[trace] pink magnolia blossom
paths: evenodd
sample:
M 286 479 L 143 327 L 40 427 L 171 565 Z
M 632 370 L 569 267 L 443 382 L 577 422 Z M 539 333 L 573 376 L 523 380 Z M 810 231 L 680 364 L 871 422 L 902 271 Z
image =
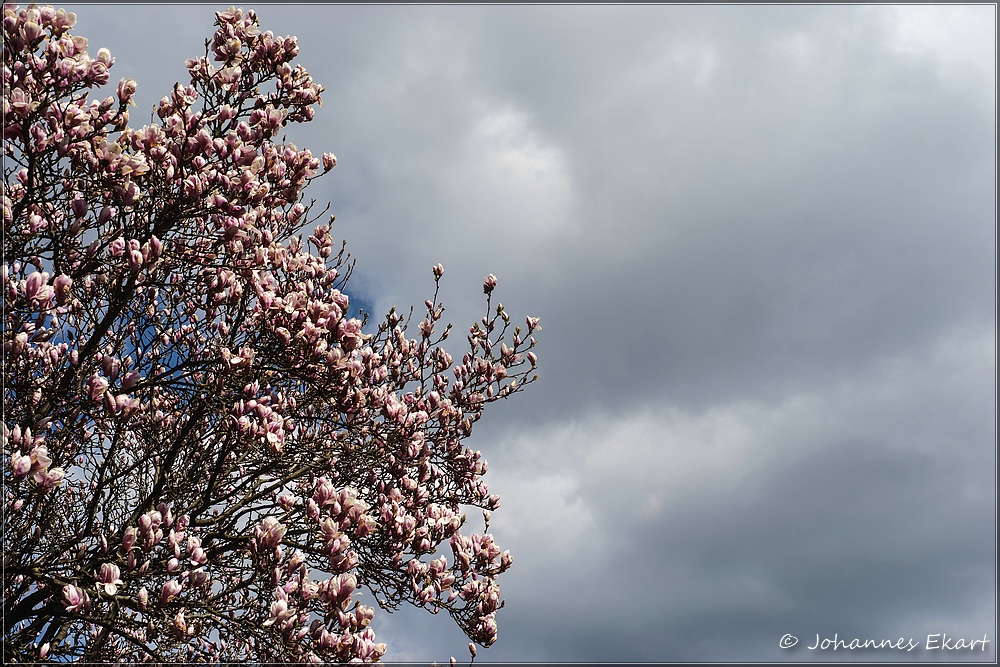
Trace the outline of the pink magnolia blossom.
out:
M 46 307 L 48 303 L 54 295 L 54 291 L 52 286 L 48 285 L 49 274 L 46 272 L 36 272 L 30 274 L 25 282 L 24 292 L 27 299 L 35 305 L 42 308 Z
M 61 274 L 56 277 L 53 284 L 56 301 L 59 305 L 63 305 L 69 301 L 71 286 L 72 288 L 72 279 L 68 276 L 64 274 Z
M 136 543 L 138 535 L 137 528 L 130 526 L 126 528 L 123 534 L 122 541 L 122 550 L 129 553 Z
M 280 544 L 287 529 L 287 527 L 281 524 L 276 518 L 268 516 L 263 519 L 261 523 L 255 530 L 255 534 L 258 540 L 266 546 L 273 549 Z
M 122 78 L 117 86 L 116 91 L 119 100 L 121 104 L 135 106 L 133 100 L 137 87 L 135 80 L 129 80 Z
M 108 380 L 102 376 L 96 373 L 90 376 L 87 383 L 88 389 L 88 395 L 91 400 L 95 401 L 99 401 L 107 390 L 109 385 Z
M 87 609 L 90 605 L 90 599 L 88 593 L 81 588 L 75 585 L 65 585 L 62 590 L 63 603 L 67 611 L 74 612 L 79 612 Z
M 210 583 L 211 579 L 211 575 L 203 569 L 199 568 L 199 569 L 192 571 L 188 574 L 188 580 L 191 586 L 197 588 L 202 587 Z
M 298 613 L 294 608 L 290 608 L 285 600 L 280 599 L 271 603 L 269 610 L 269 618 L 263 622 L 264 627 L 276 624 L 280 627 L 292 621 L 297 617 Z
M 188 631 L 188 626 L 184 614 L 184 610 L 179 610 L 171 622 L 171 629 L 175 636 L 179 638 L 182 638 L 186 636 Z
M 182 591 L 183 587 L 180 581 L 176 579 L 171 579 L 166 582 L 162 586 L 160 599 L 161 603 L 165 605 L 176 597 Z
M 119 257 L 125 252 L 126 246 L 125 238 L 119 237 L 112 241 L 109 248 L 110 252 L 113 257 Z
M 32 465 L 32 461 L 30 456 L 25 455 L 15 452 L 11 458 L 11 467 L 15 478 L 18 479 L 26 477 L 30 472 Z
M 46 445 L 36 444 L 30 451 L 29 456 L 31 463 L 31 470 L 37 473 L 43 473 L 48 469 L 52 462 L 51 458 L 48 454 L 48 449 Z
M 36 472 L 33 478 L 39 488 L 43 493 L 51 490 L 61 485 L 65 476 L 64 470 L 60 466 L 46 470 L 40 470 Z
M 120 571 L 117 565 L 109 563 L 101 564 L 97 577 L 105 594 L 109 596 L 114 596 L 117 592 L 117 588 L 123 583 L 120 577 Z

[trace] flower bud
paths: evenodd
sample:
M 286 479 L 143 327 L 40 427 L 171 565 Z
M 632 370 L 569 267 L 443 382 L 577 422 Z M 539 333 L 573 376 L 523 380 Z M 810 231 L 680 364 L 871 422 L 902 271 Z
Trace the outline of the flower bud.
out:
M 284 525 L 279 522 L 276 518 L 269 516 L 264 518 L 255 530 L 255 537 L 266 546 L 273 549 L 279 546 L 287 529 Z
M 37 271 L 29 275 L 25 283 L 25 295 L 30 302 L 42 291 L 42 287 L 47 283 L 49 275 L 47 272 L 38 272 Z
M 21 33 L 25 41 L 29 44 L 33 44 L 42 34 L 42 27 L 35 22 L 30 20 L 21 25 Z
M 130 104 L 136 106 L 133 100 L 137 87 L 136 83 L 134 80 L 122 78 L 117 87 L 117 95 L 121 104 L 125 105 Z
M 74 612 L 88 607 L 90 603 L 89 596 L 84 590 L 75 585 L 65 585 L 62 590 L 63 603 L 67 611 Z
M 71 207 L 75 216 L 78 218 L 82 218 L 86 215 L 88 207 L 87 201 L 83 198 L 77 197 L 71 203 Z
M 129 251 L 129 267 L 132 272 L 138 272 L 143 263 L 143 256 L 139 249 Z
M 117 587 L 123 583 L 120 577 L 120 571 L 117 565 L 109 563 L 102 564 L 98 573 L 98 579 L 106 595 L 112 596 L 117 593 Z
M 101 399 L 108 387 L 108 380 L 101 376 L 95 373 L 88 378 L 87 384 L 89 397 L 94 401 L 98 401 Z
M 128 390 L 135 386 L 141 378 L 140 374 L 136 370 L 131 370 L 126 373 L 122 380 L 122 389 Z
M 29 474 L 32 464 L 30 456 L 20 454 L 15 452 L 12 456 L 11 461 L 11 466 L 15 479 L 20 479 L 25 477 Z
M 62 468 L 57 467 L 44 472 L 40 471 L 36 473 L 33 479 L 37 482 L 43 492 L 47 492 L 61 485 L 66 473 Z
M 56 300 L 59 305 L 65 304 L 69 299 L 72 283 L 72 279 L 68 276 L 64 274 L 61 274 L 54 279 L 54 288 Z
M 159 514 L 160 518 L 168 528 L 172 525 L 173 521 L 172 513 L 168 505 L 161 501 L 157 506 L 157 511 Z
M 187 625 L 184 616 L 184 611 L 180 610 L 175 616 L 171 624 L 171 628 L 174 634 L 178 638 L 184 638 L 187 633 Z
M 182 590 L 182 584 L 176 579 L 172 579 L 164 583 L 161 593 L 161 603 L 166 604 L 175 598 Z
M 150 247 L 150 258 L 153 259 L 158 258 L 162 250 L 162 241 L 154 235 L 151 236 L 149 241 Z
M 491 273 L 485 278 L 483 286 L 484 292 L 487 295 L 492 293 L 497 284 L 497 279 L 495 275 Z

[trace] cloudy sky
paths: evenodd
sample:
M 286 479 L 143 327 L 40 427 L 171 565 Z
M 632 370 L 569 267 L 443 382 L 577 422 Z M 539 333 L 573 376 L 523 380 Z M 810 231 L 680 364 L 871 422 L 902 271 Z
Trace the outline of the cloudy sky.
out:
M 489 457 L 491 488 L 505 499 L 491 526 L 499 543 L 515 554 L 515 567 L 503 577 L 499 641 L 479 660 L 554 661 L 996 660 L 996 10 L 994 6 L 257 6 L 262 28 L 300 37 L 301 61 L 327 92 L 315 121 L 289 135 L 300 146 L 337 153 L 340 164 L 309 193 L 331 207 L 358 263 L 351 296 L 377 311 L 421 302 L 433 292 L 432 264 L 446 266 L 442 299 L 455 326 L 467 326 L 481 314 L 481 279 L 492 271 L 509 312 L 541 316 L 540 383 L 487 414 L 470 443 Z M 139 120 L 184 72 L 183 60 L 201 54 L 218 6 L 78 5 L 78 32 L 117 56 L 112 80 L 124 75 L 139 80 Z M 376 627 L 393 660 L 467 659 L 466 641 L 448 620 L 416 611 L 377 618 Z M 914 639 L 916 650 L 809 650 L 836 633 L 839 639 Z M 987 652 L 927 649 L 928 633 L 967 641 L 990 639 Z M 800 639 L 793 649 L 778 648 L 786 632 Z

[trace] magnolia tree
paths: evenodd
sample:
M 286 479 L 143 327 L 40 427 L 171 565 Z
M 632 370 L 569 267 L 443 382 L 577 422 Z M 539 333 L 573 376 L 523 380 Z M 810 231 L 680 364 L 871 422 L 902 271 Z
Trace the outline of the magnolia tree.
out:
M 121 79 L 115 95 L 91 101 L 87 92 L 109 83 L 113 58 L 106 48 L 88 56 L 87 39 L 70 34 L 75 15 L 48 7 L 3 7 L 3 594 L 4 660 L 171 661 L 378 661 L 385 651 L 370 627 L 374 611 L 362 598 L 391 611 L 405 603 L 449 613 L 473 642 L 487 647 L 497 638 L 498 578 L 512 563 L 489 534 L 463 534 L 463 505 L 490 511 L 499 505 L 484 483 L 487 461 L 463 444 L 487 404 L 519 391 L 533 380 L 535 317 L 519 328 L 492 298 L 495 276 L 484 281 L 487 314 L 468 331 L 469 350 L 457 364 L 440 345 L 448 336 L 436 287 L 445 270 L 433 266 L 435 291 L 413 328 L 394 308 L 374 331 L 348 315 L 349 258 L 302 198 L 307 183 L 336 164 L 333 154 L 317 156 L 275 138 L 287 123 L 310 121 L 322 90 L 298 64 L 296 39 L 260 30 L 254 12 L 231 8 L 219 14 L 205 56 L 186 61 L 190 80 L 159 101 L 152 125 L 130 128 L 128 110 L 137 83 Z

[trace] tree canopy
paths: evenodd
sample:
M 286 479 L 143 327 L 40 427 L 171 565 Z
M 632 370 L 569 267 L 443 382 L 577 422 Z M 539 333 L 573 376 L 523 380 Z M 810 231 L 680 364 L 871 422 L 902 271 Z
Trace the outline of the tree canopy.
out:
M 520 391 L 534 380 L 536 318 L 527 317 L 522 330 L 493 298 L 496 277 L 484 280 L 486 315 L 468 330 L 468 349 L 457 363 L 442 346 L 452 327 L 443 325 L 437 287 L 445 269 L 433 266 L 434 292 L 414 317 L 392 310 L 375 326 L 351 315 L 345 287 L 354 264 L 320 212 L 302 198 L 307 184 L 336 166 L 333 154 L 315 155 L 277 137 L 287 124 L 312 120 L 323 90 L 296 61 L 297 39 L 262 30 L 254 12 L 233 8 L 219 13 L 204 55 L 185 62 L 191 79 L 159 100 L 152 124 L 133 129 L 128 118 L 137 82 L 123 79 L 104 100 L 88 96 L 109 82 L 114 59 L 105 47 L 90 57 L 86 38 L 71 34 L 76 16 L 49 6 L 3 6 L 3 560 L 4 660 L 171 661 L 379 661 L 386 649 L 369 627 L 376 610 L 361 598 L 390 611 L 405 603 L 450 614 L 472 641 L 487 647 L 497 638 L 498 578 L 513 562 L 488 533 L 463 533 L 465 505 L 493 511 L 500 500 L 487 489 L 487 460 L 464 444 L 487 404 Z

